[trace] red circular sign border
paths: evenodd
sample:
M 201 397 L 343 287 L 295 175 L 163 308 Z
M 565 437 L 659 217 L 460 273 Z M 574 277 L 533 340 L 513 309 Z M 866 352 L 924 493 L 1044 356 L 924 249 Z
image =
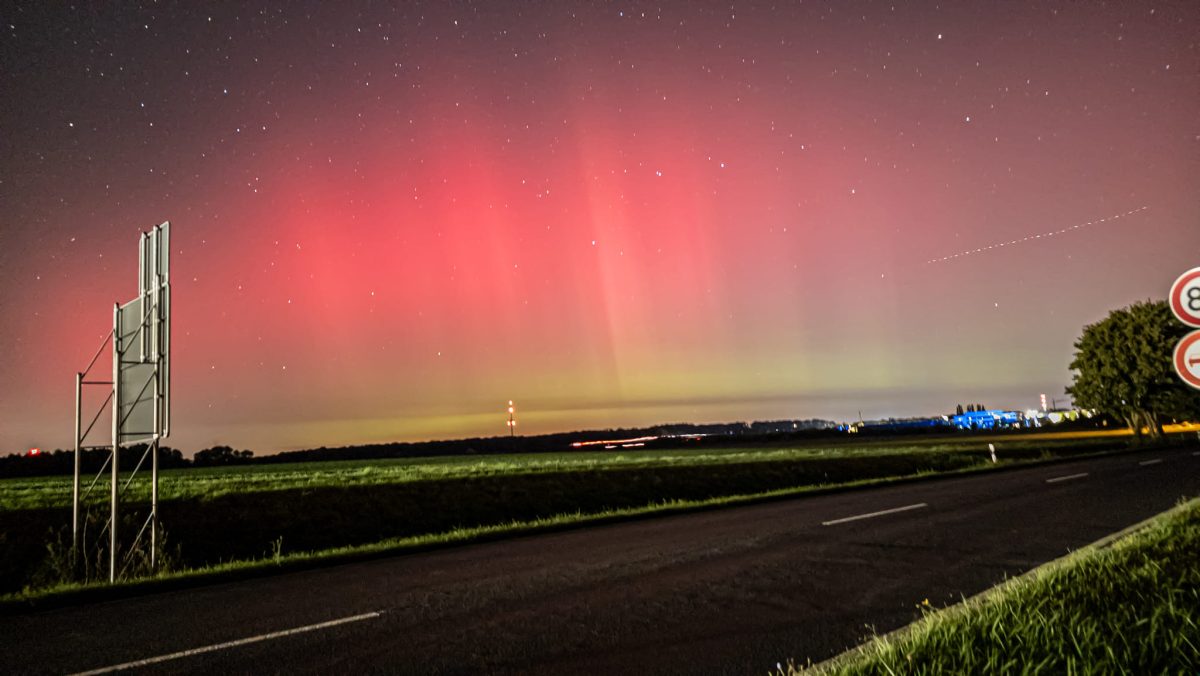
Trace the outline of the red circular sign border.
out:
M 1200 278 L 1200 266 L 1187 271 L 1178 277 L 1171 287 L 1169 298 L 1169 304 L 1173 313 L 1182 322 L 1191 327 L 1200 328 L 1200 315 L 1193 316 L 1185 311 L 1182 305 L 1182 288 L 1194 279 Z
M 1189 333 L 1182 338 L 1176 346 L 1173 357 L 1173 362 L 1177 373 L 1184 382 L 1193 388 L 1200 389 L 1200 377 L 1193 376 L 1183 363 L 1188 348 L 1193 343 L 1200 341 L 1200 329 Z

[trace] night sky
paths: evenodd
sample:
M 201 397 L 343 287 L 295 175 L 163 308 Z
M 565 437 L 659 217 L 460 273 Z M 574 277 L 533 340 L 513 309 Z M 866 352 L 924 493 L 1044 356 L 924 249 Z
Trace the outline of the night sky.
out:
M 1200 261 L 1200 3 L 663 3 L 311 3 L 162 3 L 142 9 L 37 2 L 0 9 L 0 452 L 70 446 L 74 372 L 86 366 L 112 323 L 112 304 L 136 295 L 137 234 L 167 219 L 173 223 L 173 446 L 190 452 L 219 442 L 263 452 L 323 445 L 506 434 L 507 401 L 515 399 L 520 434 L 669 422 L 821 417 L 838 420 L 947 412 L 960 402 L 1031 409 L 1043 392 L 1063 400 L 1073 342 L 1085 325 L 1134 300 L 1164 297 L 1173 278 Z

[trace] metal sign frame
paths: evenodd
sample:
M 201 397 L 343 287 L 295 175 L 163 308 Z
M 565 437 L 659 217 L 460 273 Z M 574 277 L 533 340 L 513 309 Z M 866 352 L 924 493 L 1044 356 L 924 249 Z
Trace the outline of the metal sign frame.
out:
M 105 528 L 109 536 L 109 581 L 114 583 L 130 563 L 145 532 L 149 529 L 149 561 L 152 569 L 157 567 L 158 531 L 158 465 L 160 440 L 170 434 L 170 294 L 169 273 L 170 221 L 141 234 L 139 245 L 138 296 L 125 304 L 114 303 L 113 329 L 87 368 L 76 374 L 75 463 L 72 519 L 73 548 L 77 565 L 87 544 L 81 541 L 81 505 L 106 469 L 110 468 L 110 513 Z M 141 469 L 148 456 L 151 460 L 151 496 L 150 513 L 120 562 L 119 531 L 120 498 Z M 85 493 L 81 491 L 81 457 L 85 440 L 110 401 L 112 405 L 110 456 Z M 108 397 L 86 429 L 82 429 L 82 389 L 83 385 L 106 385 L 111 387 Z M 146 444 L 146 450 L 122 487 L 120 480 L 119 449 L 136 444 Z M 85 380 L 110 340 L 112 344 L 112 381 Z

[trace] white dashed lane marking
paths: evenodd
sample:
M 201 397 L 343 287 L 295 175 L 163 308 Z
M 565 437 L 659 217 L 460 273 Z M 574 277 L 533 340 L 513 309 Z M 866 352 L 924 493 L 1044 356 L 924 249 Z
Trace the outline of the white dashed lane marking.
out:
M 289 629 L 201 647 L 100 668 L 75 674 L 72 676 L 90 676 L 137 668 L 183 658 L 285 637 L 379 617 L 382 613 L 377 611 L 331 620 L 326 622 Z
M 1088 476 L 1087 472 L 1080 473 L 1056 477 L 1044 480 L 1047 483 L 1054 483 L 1076 479 L 1081 478 Z
M 822 522 L 822 525 L 827 526 L 865 519 L 928 507 L 926 503 L 918 503 L 916 504 L 885 510 L 827 521 Z

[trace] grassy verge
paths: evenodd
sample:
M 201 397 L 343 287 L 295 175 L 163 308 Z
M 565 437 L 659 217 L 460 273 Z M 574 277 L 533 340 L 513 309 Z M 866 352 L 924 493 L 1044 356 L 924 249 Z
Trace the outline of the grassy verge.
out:
M 1200 500 L 1193 500 L 1151 520 L 1128 535 L 1088 547 L 944 611 L 928 613 L 925 618 L 889 636 L 879 637 L 855 650 L 804 672 L 790 666 L 784 673 L 865 675 L 870 674 L 1063 673 L 1200 673 Z
M 367 545 L 380 541 L 552 518 L 564 514 L 599 514 L 679 501 L 702 501 L 729 496 L 761 494 L 800 487 L 822 486 L 990 466 L 985 451 L 911 450 L 884 449 L 880 453 L 806 454 L 745 461 L 739 453 L 715 463 L 674 461 L 663 464 L 614 465 L 595 469 L 471 474 L 415 480 L 355 483 L 329 480 L 270 490 L 205 493 L 201 496 L 166 498 L 160 503 L 160 515 L 174 568 L 202 568 L 233 560 L 270 559 L 285 553 L 308 552 Z M 64 550 L 69 549 L 69 505 L 46 508 L 0 511 L 0 594 L 53 584 L 64 577 Z M 1075 457 L 1096 450 L 1092 447 L 1004 447 L 1001 456 L 1008 463 L 1055 457 Z M 146 506 L 130 499 L 123 510 L 121 530 L 127 543 L 144 519 Z M 88 510 L 86 541 L 103 541 L 104 508 Z M 106 554 L 89 546 L 87 560 L 99 569 Z
M 189 586 L 193 584 L 239 579 L 338 563 L 344 563 L 400 554 L 422 552 L 447 546 L 494 541 L 526 534 L 560 531 L 586 525 L 595 525 L 769 501 L 807 494 L 849 489 L 896 482 L 918 477 L 899 477 L 849 482 L 832 486 L 809 486 L 697 500 L 672 500 L 630 508 L 604 510 L 599 512 L 558 514 L 550 517 L 468 528 L 456 528 L 446 532 L 390 539 L 362 545 L 336 547 L 313 551 L 281 553 L 263 558 L 241 559 L 163 573 L 155 576 L 120 581 L 114 585 L 69 583 L 42 588 L 33 588 L 0 596 L 0 612 L 12 612 L 67 603 L 101 600 Z M 979 467 L 952 473 L 957 474 L 987 469 Z
M 727 490 L 722 494 L 697 498 L 645 499 L 628 506 L 567 510 L 524 518 L 499 519 L 490 523 L 374 539 L 358 543 L 341 543 L 304 549 L 272 547 L 270 540 L 253 540 L 263 546 L 246 556 L 234 556 L 197 564 L 183 561 L 179 569 L 158 575 L 126 581 L 115 585 L 74 583 L 25 588 L 0 597 L 0 612 L 17 612 L 31 608 L 99 600 L 220 581 L 272 574 L 278 572 L 404 553 L 412 553 L 452 545 L 501 539 L 518 535 L 724 507 L 855 488 L 1018 467 L 1063 459 L 1031 454 L 1024 460 L 995 464 L 973 461 L 942 468 L 928 466 L 929 458 L 895 457 L 888 463 L 874 470 L 903 469 L 908 471 L 871 476 L 863 470 L 864 464 L 839 465 L 846 474 L 831 481 L 812 480 L 807 484 L 739 492 Z M 222 516 L 209 514 L 198 527 L 209 538 L 224 538 L 229 543 L 237 543 L 237 523 L 218 524 Z M 626 498 L 635 499 L 650 487 L 660 493 L 673 487 L 664 485 L 660 477 L 644 477 Z M 292 521 L 320 532 L 326 526 L 312 519 L 313 511 L 294 507 Z M 501 491 L 498 498 L 513 497 L 510 491 Z M 345 534 L 333 527 L 338 539 L 345 540 Z M 775 478 L 791 482 L 795 477 L 784 475 Z M 808 473 L 822 474 L 818 468 L 807 467 Z M 266 497 L 279 497 L 275 492 Z
M 207 500 L 236 494 L 406 484 L 469 478 L 473 479 L 538 474 L 588 473 L 637 469 L 656 470 L 684 467 L 731 465 L 905 455 L 918 453 L 963 454 L 978 458 L 987 452 L 987 443 L 996 442 L 1001 458 L 1018 459 L 1041 453 L 1078 452 L 1125 446 L 1124 439 L 1028 438 L 1015 434 L 1005 437 L 988 437 L 948 435 L 922 439 L 856 439 L 810 443 L 773 443 L 745 446 L 608 451 L 573 450 L 561 453 L 545 453 L 311 462 L 180 469 L 162 471 L 159 489 L 161 500 Z M 68 475 L 25 478 L 0 479 L 0 512 L 39 509 L 68 508 L 71 504 L 71 479 Z M 126 500 L 132 502 L 149 500 L 149 483 L 139 480 L 130 485 Z M 96 504 L 107 500 L 108 475 L 103 475 L 89 497 Z M 84 477 L 85 490 L 93 476 Z

